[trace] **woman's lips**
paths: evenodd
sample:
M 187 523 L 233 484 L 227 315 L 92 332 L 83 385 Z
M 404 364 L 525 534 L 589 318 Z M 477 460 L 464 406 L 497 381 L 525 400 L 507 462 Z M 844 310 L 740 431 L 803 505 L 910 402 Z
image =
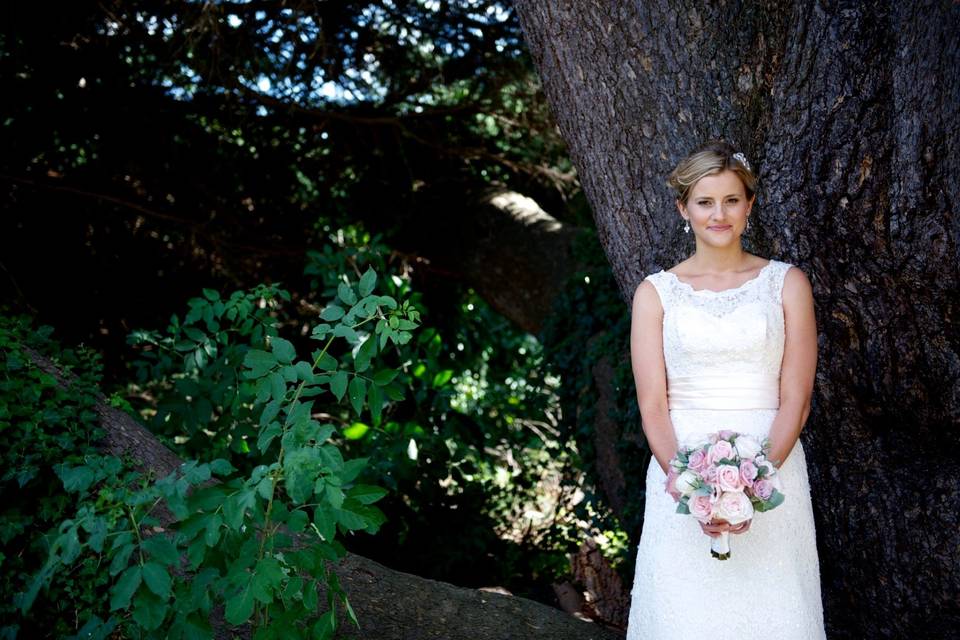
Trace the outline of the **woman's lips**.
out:
M 717 231 L 719 232 L 727 230 L 731 228 L 731 225 L 718 225 L 716 226 L 709 226 L 708 229 L 713 231 Z

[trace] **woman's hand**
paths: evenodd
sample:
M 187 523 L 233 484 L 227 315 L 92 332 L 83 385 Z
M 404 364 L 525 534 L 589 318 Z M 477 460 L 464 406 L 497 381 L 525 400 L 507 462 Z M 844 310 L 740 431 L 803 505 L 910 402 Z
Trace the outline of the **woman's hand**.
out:
M 734 534 L 742 534 L 749 530 L 752 520 L 748 520 L 737 525 L 732 525 L 728 522 L 723 520 L 717 520 L 710 523 L 699 522 L 704 533 L 714 538 L 719 536 L 724 531 Z

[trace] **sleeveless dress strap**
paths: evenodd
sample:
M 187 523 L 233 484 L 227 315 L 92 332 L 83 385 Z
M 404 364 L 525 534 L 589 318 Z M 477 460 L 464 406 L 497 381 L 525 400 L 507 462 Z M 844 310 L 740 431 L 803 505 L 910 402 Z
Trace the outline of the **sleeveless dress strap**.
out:
M 789 263 L 780 261 L 774 261 L 774 269 L 771 270 L 771 277 L 770 275 L 772 289 L 775 301 L 779 304 L 782 304 L 782 296 L 785 277 L 787 272 L 793 265 Z
M 665 313 L 672 299 L 671 290 L 671 281 L 667 276 L 665 270 L 649 274 L 643 279 L 650 281 L 656 290 L 660 299 L 662 309 Z

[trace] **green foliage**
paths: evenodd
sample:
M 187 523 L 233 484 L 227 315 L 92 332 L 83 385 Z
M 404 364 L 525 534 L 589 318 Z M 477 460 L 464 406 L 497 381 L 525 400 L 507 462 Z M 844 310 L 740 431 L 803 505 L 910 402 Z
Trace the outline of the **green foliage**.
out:
M 254 384 L 238 374 L 250 348 L 278 335 L 271 314 L 282 300 L 290 300 L 290 294 L 276 286 L 260 285 L 246 292 L 235 292 L 225 301 L 216 291 L 204 290 L 203 296 L 188 300 L 189 310 L 182 319 L 173 314 L 165 333 L 146 330 L 133 331 L 128 338 L 128 343 L 138 348 L 139 356 L 133 363 L 140 394 L 157 398 L 152 418 L 147 423 L 151 431 L 189 457 L 200 456 L 207 458 L 230 455 L 231 451 L 249 453 L 248 441 L 258 430 L 255 400 L 257 394 Z M 277 385 L 283 385 L 278 375 Z
M 100 605 L 106 592 L 106 580 L 92 566 L 79 567 L 74 575 L 52 575 L 40 614 L 22 617 L 15 616 L 17 602 L 9 598 L 25 589 L 31 598 L 28 577 L 43 562 L 53 541 L 58 538 L 58 524 L 73 507 L 71 498 L 63 489 L 64 482 L 80 488 L 92 482 L 98 469 L 92 466 L 88 473 L 70 474 L 69 469 L 96 455 L 93 444 L 98 437 L 95 391 L 100 374 L 100 356 L 84 348 L 61 351 L 50 338 L 52 327 L 32 328 L 29 317 L 0 314 L 0 446 L 3 458 L 0 486 L 6 499 L 0 507 L 0 556 L 2 563 L 0 590 L 6 596 L 0 603 L 0 637 L 32 636 L 35 629 L 43 627 L 58 636 L 68 636 L 77 617 L 103 611 Z M 54 377 L 35 366 L 27 350 L 54 359 L 62 370 L 72 372 L 75 377 L 69 388 L 62 388 Z M 77 554 L 79 538 L 69 534 L 60 541 L 66 554 Z M 94 530 L 84 533 L 102 544 L 102 531 Z
M 264 462 L 243 473 L 226 459 L 187 462 L 177 471 L 155 482 L 125 468 L 117 458 L 90 453 L 54 467 L 72 506 L 72 514 L 51 532 L 47 558 L 16 601 L 21 613 L 28 616 L 39 594 L 78 567 L 107 567 L 109 598 L 85 610 L 87 633 L 103 636 L 117 625 L 141 637 L 204 637 L 210 634 L 208 619 L 213 605 L 224 603 L 226 620 L 232 625 L 253 624 L 259 637 L 333 637 L 338 603 L 358 625 L 345 593 L 328 565 L 346 553 L 339 537 L 360 530 L 375 534 L 386 518 L 375 504 L 387 491 L 359 480 L 367 459 L 346 459 L 332 438 L 336 427 L 314 419 L 313 401 L 329 396 L 337 399 L 341 374 L 349 378 L 348 387 L 362 379 L 364 391 L 348 402 L 356 414 L 381 412 L 392 375 L 363 376 L 374 368 L 382 373 L 381 355 L 386 346 L 408 343 L 419 314 L 408 302 L 375 293 L 377 274 L 369 268 L 355 284 L 342 282 L 335 303 L 344 307 L 336 322 L 317 325 L 310 336 L 323 344 L 306 360 L 298 360 L 295 345 L 265 328 L 260 344 L 245 350 L 239 377 L 249 386 L 256 431 L 249 434 L 230 433 L 226 440 L 244 438 Z M 344 340 L 356 345 L 338 357 L 331 354 L 331 346 Z M 166 524 L 157 518 L 159 504 L 172 512 L 175 522 Z M 320 583 L 328 594 L 325 611 L 319 611 Z M 217 312 L 206 318 L 199 312 L 209 333 Z M 198 368 L 205 365 L 192 355 L 184 359 Z M 211 305 L 220 299 L 214 292 L 204 292 Z M 194 344 L 206 344 L 196 332 L 190 338 Z M 190 312 L 211 307 L 198 304 Z
M 600 487 L 595 447 L 597 407 L 601 405 L 594 370 L 601 363 L 613 369 L 614 413 L 607 418 L 622 426 L 622 435 L 616 446 L 622 472 L 626 479 L 623 523 L 605 507 L 606 498 L 598 492 L 587 490 L 585 498 L 579 506 L 579 515 L 602 531 L 610 545 L 604 552 L 626 581 L 632 576 L 633 558 L 626 543 L 628 539 L 638 540 L 642 524 L 645 496 L 644 478 L 651 455 L 643 433 L 629 357 L 630 317 L 624 310 L 624 302 L 595 235 L 591 233 L 580 237 L 574 247 L 576 263 L 585 265 L 580 272 L 574 274 L 555 303 L 557 312 L 550 313 L 539 337 L 546 346 L 545 359 L 549 370 L 565 381 L 559 390 L 563 433 L 572 437 L 579 454 L 579 466 L 588 478 L 587 487 Z
M 377 540 L 351 540 L 351 550 L 389 563 L 394 568 L 462 584 L 504 584 L 514 592 L 540 598 L 531 588 L 532 583 L 562 579 L 569 571 L 568 553 L 575 551 L 583 537 L 582 517 L 590 523 L 600 518 L 594 514 L 572 512 L 580 487 L 576 449 L 558 429 L 555 418 L 560 380 L 546 369 L 541 344 L 494 311 L 472 290 L 457 291 L 450 308 L 423 305 L 426 326 L 415 339 L 398 348 L 398 360 L 408 363 L 396 379 L 409 389 L 407 401 L 395 403 L 383 417 L 352 421 L 341 428 L 344 450 L 370 460 L 370 476 L 391 489 L 381 506 L 389 518 Z M 337 291 L 339 273 L 361 273 L 370 266 L 379 272 L 389 271 L 393 252 L 355 226 L 332 233 L 330 245 L 310 253 L 306 271 L 322 298 Z M 398 296 L 418 298 L 407 277 L 390 277 Z M 609 544 L 619 544 L 622 536 L 610 529 Z

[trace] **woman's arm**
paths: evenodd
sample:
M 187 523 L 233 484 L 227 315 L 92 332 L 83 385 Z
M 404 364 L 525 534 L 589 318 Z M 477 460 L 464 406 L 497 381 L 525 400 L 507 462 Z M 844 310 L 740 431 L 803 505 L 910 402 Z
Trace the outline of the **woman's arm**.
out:
M 662 342 L 663 309 L 657 291 L 650 281 L 644 279 L 636 289 L 633 300 L 630 341 L 632 367 L 643 428 L 649 447 L 666 475 L 669 470 L 669 462 L 677 452 L 677 443 L 669 414 L 666 389 L 666 376 Z
M 817 361 L 817 333 L 812 288 L 806 274 L 798 268 L 792 266 L 785 275 L 782 296 L 785 327 L 785 340 L 780 383 L 780 407 L 770 429 L 771 450 L 769 458 L 777 467 L 781 466 L 792 450 L 809 415 Z

